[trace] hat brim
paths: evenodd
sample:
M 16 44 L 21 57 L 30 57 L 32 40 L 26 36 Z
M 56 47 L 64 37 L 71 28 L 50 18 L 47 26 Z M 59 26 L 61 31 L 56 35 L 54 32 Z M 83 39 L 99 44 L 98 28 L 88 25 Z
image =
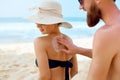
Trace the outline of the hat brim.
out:
M 29 17 L 27 17 L 27 20 L 31 21 L 35 23 L 44 24 L 52 24 L 61 23 L 61 25 L 59 26 L 67 28 L 72 28 L 72 25 L 68 22 L 64 20 L 62 19 L 64 18 L 58 17 L 57 17 L 49 15 L 41 14 L 42 15 L 37 16 L 39 15 L 33 15 Z

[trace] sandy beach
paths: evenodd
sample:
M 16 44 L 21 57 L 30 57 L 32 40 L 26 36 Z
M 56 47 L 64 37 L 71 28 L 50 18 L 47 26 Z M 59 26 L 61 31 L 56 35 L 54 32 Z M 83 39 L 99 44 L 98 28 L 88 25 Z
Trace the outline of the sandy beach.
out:
M 37 80 L 38 78 L 39 72 L 37 68 L 34 63 L 35 56 L 34 51 L 33 43 L 31 42 L 23 42 L 19 43 L 0 43 L 0 80 Z M 79 69 L 79 73 L 71 80 L 85 80 L 86 77 L 88 72 L 89 66 L 91 61 L 92 60 L 88 58 L 80 55 L 78 55 L 78 61 Z M 73 39 L 73 41 L 76 45 L 87 48 L 91 48 L 92 46 L 92 40 L 94 39 L 90 38 L 87 38 L 83 39 Z

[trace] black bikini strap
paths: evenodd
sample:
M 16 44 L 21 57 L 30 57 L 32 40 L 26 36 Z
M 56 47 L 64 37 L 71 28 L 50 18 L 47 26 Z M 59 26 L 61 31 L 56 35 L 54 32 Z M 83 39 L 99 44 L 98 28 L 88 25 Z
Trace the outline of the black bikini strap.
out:
M 57 66 L 65 67 L 65 80 L 69 80 L 69 68 L 72 68 L 73 65 L 71 61 L 70 60 L 68 61 L 63 61 L 53 60 L 49 59 L 49 67 L 52 68 L 59 67 Z M 35 61 L 37 67 L 38 67 L 37 58 Z
M 65 67 L 65 80 L 69 80 L 69 68 L 70 68 L 74 65 L 69 61 L 64 61 L 66 62 L 61 62 L 61 66 L 60 64 L 61 67 Z

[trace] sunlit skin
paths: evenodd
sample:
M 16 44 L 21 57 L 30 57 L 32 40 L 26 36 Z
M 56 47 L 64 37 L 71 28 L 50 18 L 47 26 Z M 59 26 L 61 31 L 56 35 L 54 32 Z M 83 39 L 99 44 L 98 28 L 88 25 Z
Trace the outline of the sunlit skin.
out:
M 61 52 L 56 52 L 53 47 L 52 40 L 57 36 L 63 35 L 62 34 L 59 29 L 59 24 L 36 24 L 37 28 L 39 29 L 42 34 L 49 34 L 45 36 L 39 37 L 36 39 L 35 40 L 34 45 L 36 57 L 38 62 L 38 66 L 40 73 L 40 75 L 39 80 L 65 80 L 65 68 L 61 67 L 52 68 L 52 69 L 49 68 L 48 59 L 63 61 L 70 60 L 72 57 L 73 59 L 73 66 L 70 70 L 70 76 L 73 77 L 77 72 L 78 71 L 77 62 L 76 56 L 72 56 L 70 55 L 64 54 Z
M 116 5 L 115 4 L 113 0 L 84 0 L 84 5 L 83 3 L 80 7 L 80 9 L 86 10 L 85 11 L 89 12 L 92 5 L 90 4 L 94 4 L 96 5 L 92 8 L 97 7 L 101 12 L 101 17 L 99 17 L 105 24 L 98 29 L 95 33 L 93 41 L 93 49 L 87 49 L 79 47 L 70 42 L 68 42 L 67 37 L 63 36 L 63 38 L 59 38 L 58 41 L 60 43 L 66 46 L 67 48 L 67 50 L 63 49 L 60 51 L 62 51 L 69 54 L 73 55 L 77 53 L 87 56 L 92 58 L 92 62 L 90 68 L 87 78 L 87 80 L 120 80 L 120 63 L 119 65 L 120 59 L 120 36 L 119 38 L 120 32 L 120 12 Z

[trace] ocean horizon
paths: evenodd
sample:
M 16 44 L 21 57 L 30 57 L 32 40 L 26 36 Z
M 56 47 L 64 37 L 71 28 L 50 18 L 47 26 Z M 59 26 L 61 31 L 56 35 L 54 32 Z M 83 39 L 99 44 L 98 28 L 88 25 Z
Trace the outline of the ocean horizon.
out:
M 26 18 L 18 17 L 0 17 L 0 23 L 3 22 L 1 23 L 6 22 L 31 22 L 25 19 Z M 69 21 L 85 21 L 86 20 L 85 17 L 64 17 L 64 20 Z
M 0 18 L 0 42 L 30 42 L 34 41 L 35 38 L 41 36 L 42 36 L 42 35 L 37 28 L 35 24 L 35 23 L 30 22 L 22 18 L 16 18 L 12 17 L 10 18 Z M 69 22 L 73 25 L 73 28 L 69 29 L 64 28 L 62 27 L 60 28 L 61 32 L 71 37 L 72 38 L 88 38 L 93 36 L 97 28 L 99 28 L 99 27 L 102 23 L 101 22 L 97 25 L 96 26 L 98 27 L 91 28 L 88 27 L 86 21 L 86 19 L 81 17 L 65 17 L 64 19 Z

